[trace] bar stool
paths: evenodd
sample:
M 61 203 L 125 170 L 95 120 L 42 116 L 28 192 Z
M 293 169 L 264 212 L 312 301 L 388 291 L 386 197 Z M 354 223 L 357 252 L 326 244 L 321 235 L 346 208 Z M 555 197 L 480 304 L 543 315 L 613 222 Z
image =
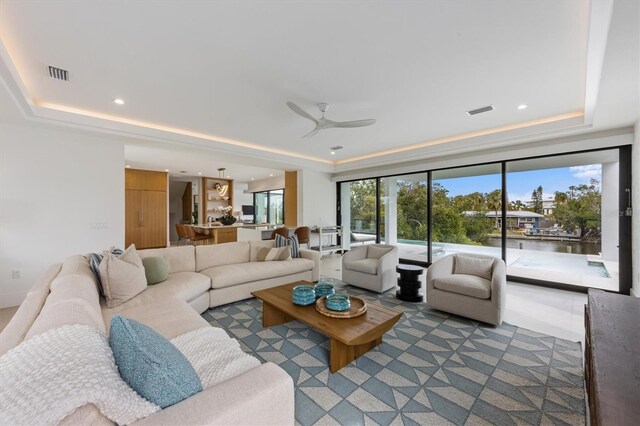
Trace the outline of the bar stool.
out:
M 305 226 L 301 227 L 298 227 L 295 231 L 295 235 L 297 236 L 299 244 L 307 244 L 307 248 L 309 248 L 310 228 Z
M 282 228 L 277 228 L 274 230 L 273 231 L 271 235 L 271 238 L 273 241 L 276 237 L 276 235 L 280 235 L 285 238 L 289 238 L 289 229 L 285 227 L 280 227 Z
M 185 227 L 188 231 L 188 237 L 191 242 L 191 244 L 196 245 L 205 241 L 209 242 L 211 238 L 210 236 L 202 234 L 196 232 L 195 228 L 192 226 L 185 226 Z

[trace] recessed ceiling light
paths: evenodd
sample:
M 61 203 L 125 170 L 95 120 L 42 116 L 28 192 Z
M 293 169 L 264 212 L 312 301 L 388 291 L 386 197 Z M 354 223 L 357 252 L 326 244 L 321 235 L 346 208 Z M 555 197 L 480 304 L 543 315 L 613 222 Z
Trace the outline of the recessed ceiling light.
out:
M 169 169 L 165 169 L 165 172 L 169 172 L 170 170 Z
M 517 108 L 518 110 L 522 110 L 527 108 L 527 105 L 525 104 L 520 104 Z
M 251 181 L 254 181 L 254 178 L 252 176 Z
M 331 151 L 330 153 L 331 155 L 335 155 L 337 153 L 335 151 Z
M 198 175 L 202 175 L 202 172 L 198 172 Z
M 270 173 L 270 177 L 273 177 L 275 175 L 271 174 Z
M 129 165 L 124 166 L 127 168 L 128 168 L 132 167 Z
M 115 103 L 119 105 L 124 105 L 125 103 L 126 102 L 122 99 L 120 98 L 116 98 L 112 101 Z

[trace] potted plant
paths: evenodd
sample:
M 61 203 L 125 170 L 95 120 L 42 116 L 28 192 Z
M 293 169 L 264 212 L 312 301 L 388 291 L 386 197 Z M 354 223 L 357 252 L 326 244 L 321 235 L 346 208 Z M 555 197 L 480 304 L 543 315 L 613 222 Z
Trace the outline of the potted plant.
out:
M 231 225 L 235 223 L 236 222 L 236 218 L 232 215 L 233 207 L 231 206 L 227 206 L 225 207 L 221 206 L 217 208 L 224 214 L 217 220 L 219 221 L 224 225 Z

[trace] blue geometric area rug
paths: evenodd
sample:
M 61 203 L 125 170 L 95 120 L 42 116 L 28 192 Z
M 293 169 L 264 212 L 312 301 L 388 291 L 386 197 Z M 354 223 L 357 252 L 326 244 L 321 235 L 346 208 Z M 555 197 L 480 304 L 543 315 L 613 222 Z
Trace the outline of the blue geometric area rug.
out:
M 586 423 L 583 383 L 582 352 L 580 344 L 527 330 L 504 323 L 497 328 L 428 308 L 425 303 L 409 303 L 396 300 L 394 290 L 381 295 L 344 285 L 340 280 L 322 278 L 335 285 L 336 289 L 401 311 L 405 314 L 383 338 L 383 343 L 334 374 L 329 373 L 329 339 L 298 321 L 264 329 L 262 325 L 262 301 L 250 299 L 211 309 L 202 315 L 211 325 L 223 328 L 240 342 L 244 350 L 262 360 L 274 362 L 288 372 L 296 385 L 295 400 L 295 414 L 298 424 L 383 425 L 486 425 L 490 424 L 505 425 L 582 425 Z

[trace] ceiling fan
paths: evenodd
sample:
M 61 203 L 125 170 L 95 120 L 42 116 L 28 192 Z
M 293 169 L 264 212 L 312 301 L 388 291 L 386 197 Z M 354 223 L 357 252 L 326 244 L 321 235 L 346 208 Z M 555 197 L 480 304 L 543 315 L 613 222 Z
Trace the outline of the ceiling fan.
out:
M 320 130 L 332 128 L 351 128 L 368 126 L 372 125 L 377 121 L 374 119 L 368 119 L 351 121 L 341 122 L 330 120 L 325 118 L 325 113 L 328 109 L 329 105 L 325 103 L 321 103 L 317 105 L 322 114 L 321 118 L 316 119 L 294 103 L 289 101 L 287 104 L 289 108 L 297 114 L 315 123 L 315 127 L 312 131 L 302 137 L 310 137 L 314 135 Z

